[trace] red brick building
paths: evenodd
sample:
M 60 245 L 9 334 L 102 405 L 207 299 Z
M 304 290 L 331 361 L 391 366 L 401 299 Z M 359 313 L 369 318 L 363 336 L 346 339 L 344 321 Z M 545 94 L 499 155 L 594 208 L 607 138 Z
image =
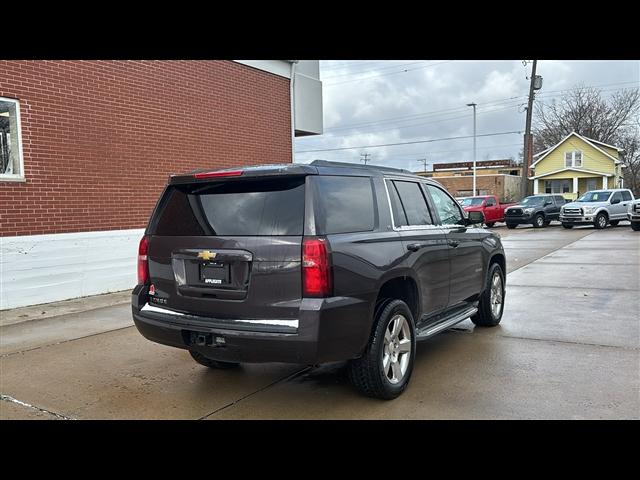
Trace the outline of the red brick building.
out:
M 292 162 L 293 105 L 297 96 L 306 109 L 300 116 L 303 123 L 316 122 L 310 129 L 300 128 L 296 119 L 296 130 L 301 134 L 317 134 L 318 112 L 308 112 L 310 103 L 321 107 L 321 98 L 311 98 L 293 85 L 317 82 L 317 62 L 273 61 L 0 61 L 0 154 L 3 161 L 0 171 L 0 235 L 2 239 L 2 308 L 128 288 L 134 277 L 136 236 L 142 230 L 169 175 L 197 168 L 221 168 L 262 163 Z M 82 248 L 87 241 L 126 249 L 108 260 L 119 264 L 117 270 L 68 255 Z M 96 280 L 91 288 L 76 278 L 64 279 L 62 271 Z M 27 259 L 45 261 L 39 274 Z M 51 294 L 42 294 L 43 285 L 53 285 Z M 100 271 L 114 281 L 99 282 Z M 60 235 L 96 232 L 92 235 Z

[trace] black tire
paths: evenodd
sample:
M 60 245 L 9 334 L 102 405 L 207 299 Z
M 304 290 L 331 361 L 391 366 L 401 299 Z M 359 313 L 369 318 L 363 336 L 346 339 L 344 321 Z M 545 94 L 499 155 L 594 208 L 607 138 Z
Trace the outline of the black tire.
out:
M 194 360 L 198 363 L 204 366 L 215 369 L 228 369 L 237 368 L 239 365 L 239 363 L 227 362 L 219 361 L 211 359 L 207 357 L 201 353 L 193 350 L 188 350 Z
M 533 227 L 536 228 L 541 228 L 545 226 L 546 226 L 544 217 L 542 214 L 538 214 L 534 217 L 533 222 Z
M 515 229 L 517 226 L 517 224 L 513 224 L 507 223 L 507 228 L 510 229 Z
M 551 221 L 552 220 L 548 220 L 544 222 L 544 226 L 546 227 L 550 225 Z
M 610 225 L 614 227 L 618 225 L 619 224 L 619 220 L 612 220 L 608 223 L 610 223 Z
M 484 292 L 481 295 L 478 307 L 478 313 L 471 317 L 471 319 L 474 324 L 480 326 L 495 326 L 500 323 L 504 310 L 505 288 L 504 273 L 501 267 L 498 263 L 493 263 L 490 267 L 487 276 L 487 285 Z M 491 299 L 492 283 L 495 275 L 500 277 L 501 297 L 501 306 L 498 313 L 494 314 L 491 303 Z
M 362 356 L 349 362 L 348 373 L 351 383 L 364 395 L 371 397 L 388 400 L 398 397 L 406 388 L 409 382 L 413 368 L 416 349 L 414 317 L 405 302 L 398 300 L 390 300 L 383 304 L 375 314 L 374 325 L 374 330 Z M 384 340 L 390 324 L 397 315 L 401 315 L 406 321 L 411 342 L 408 360 L 404 374 L 400 380 L 394 384 L 388 377 L 383 366 L 383 358 L 385 354 Z
M 632 222 L 631 225 L 632 230 L 636 231 L 640 231 L 640 223 L 638 222 Z
M 485 224 L 488 228 L 492 228 L 495 224 L 495 222 L 490 222 Z
M 602 212 L 598 214 L 594 220 L 594 228 L 597 229 L 605 229 L 608 222 L 608 218 L 606 214 Z
M 562 223 L 563 228 L 568 229 L 572 229 L 574 225 L 566 223 Z

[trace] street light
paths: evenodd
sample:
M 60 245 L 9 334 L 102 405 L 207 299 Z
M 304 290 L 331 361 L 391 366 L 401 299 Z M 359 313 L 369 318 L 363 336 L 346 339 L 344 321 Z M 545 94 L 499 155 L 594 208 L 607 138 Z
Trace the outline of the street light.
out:
M 468 103 L 467 106 L 473 107 L 473 152 L 473 193 L 474 197 L 477 194 L 476 189 L 476 109 L 477 103 Z

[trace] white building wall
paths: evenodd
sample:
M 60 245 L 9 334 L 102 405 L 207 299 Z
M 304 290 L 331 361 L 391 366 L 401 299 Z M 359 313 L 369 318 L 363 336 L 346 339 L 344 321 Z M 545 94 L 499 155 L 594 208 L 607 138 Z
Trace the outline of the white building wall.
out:
M 0 310 L 51 302 L 86 296 L 132 289 L 137 284 L 137 251 L 139 242 L 144 233 L 144 229 L 54 234 L 0 238 Z

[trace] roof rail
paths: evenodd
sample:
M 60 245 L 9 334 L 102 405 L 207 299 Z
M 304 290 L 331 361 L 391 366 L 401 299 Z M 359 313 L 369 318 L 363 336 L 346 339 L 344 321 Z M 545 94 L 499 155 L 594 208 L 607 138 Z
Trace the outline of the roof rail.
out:
M 353 163 L 345 162 L 340 162 L 324 160 L 318 160 L 320 159 L 312 161 L 309 165 L 320 167 L 346 167 L 351 168 L 370 169 L 393 172 L 398 172 L 407 174 L 416 175 L 409 170 L 375 165 L 362 165 Z

